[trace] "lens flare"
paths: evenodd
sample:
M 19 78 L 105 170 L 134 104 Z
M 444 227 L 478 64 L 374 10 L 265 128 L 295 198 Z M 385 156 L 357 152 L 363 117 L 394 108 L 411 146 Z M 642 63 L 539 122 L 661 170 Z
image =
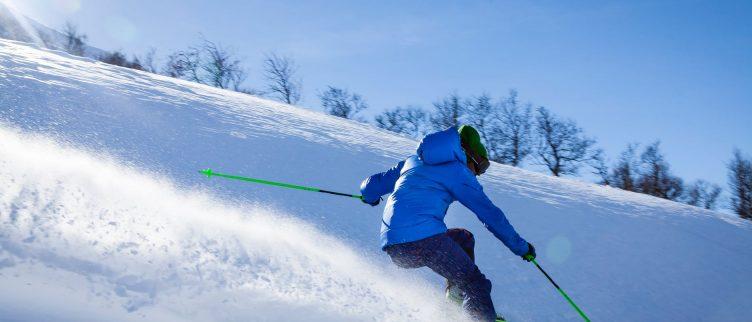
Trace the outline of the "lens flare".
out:
M 27 37 L 36 45 L 43 46 L 44 44 L 38 33 L 36 29 L 32 27 L 25 16 L 17 8 L 12 2 L 8 1 L 0 1 L 0 5 L 4 5 L 8 10 L 13 19 L 17 22 L 21 30 L 15 31 L 18 34 L 13 37 L 19 39 L 23 39 Z M 14 33 L 13 30 L 8 30 L 9 32 Z M 0 13 L 2 13 L 2 9 L 0 6 Z
M 571 255 L 572 247 L 570 240 L 566 236 L 558 235 L 551 239 L 548 243 L 546 247 L 546 253 L 547 259 L 557 264 L 565 262 Z

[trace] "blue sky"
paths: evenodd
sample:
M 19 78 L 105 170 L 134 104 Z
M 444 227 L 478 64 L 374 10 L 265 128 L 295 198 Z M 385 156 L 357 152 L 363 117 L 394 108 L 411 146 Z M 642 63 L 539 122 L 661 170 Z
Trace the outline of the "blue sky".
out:
M 688 180 L 703 178 L 726 187 L 726 164 L 735 146 L 752 155 L 752 1 L 337 1 L 184 1 L 18 0 L 12 2 L 21 11 L 47 25 L 60 28 L 67 19 L 77 24 L 94 46 L 140 54 L 155 46 L 162 55 L 195 42 L 199 34 L 230 47 L 246 60 L 251 75 L 249 86 L 261 87 L 260 71 L 263 54 L 271 51 L 295 57 L 304 83 L 304 106 L 317 108 L 317 92 L 333 84 L 362 94 L 371 106 L 368 116 L 397 105 L 418 105 L 429 109 L 431 103 L 452 92 L 467 96 L 488 93 L 497 97 L 517 88 L 522 99 L 547 107 L 562 116 L 576 120 L 614 160 L 629 142 L 647 143 L 659 139 L 675 173 Z

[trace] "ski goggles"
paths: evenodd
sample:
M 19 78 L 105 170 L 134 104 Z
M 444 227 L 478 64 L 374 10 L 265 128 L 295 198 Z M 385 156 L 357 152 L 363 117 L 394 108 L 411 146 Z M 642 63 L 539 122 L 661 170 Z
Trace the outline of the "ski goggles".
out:
M 462 146 L 471 162 L 473 162 L 474 166 L 476 170 L 476 175 L 480 175 L 486 172 L 490 165 L 490 161 L 482 156 L 476 153 L 466 145 L 464 143 Z

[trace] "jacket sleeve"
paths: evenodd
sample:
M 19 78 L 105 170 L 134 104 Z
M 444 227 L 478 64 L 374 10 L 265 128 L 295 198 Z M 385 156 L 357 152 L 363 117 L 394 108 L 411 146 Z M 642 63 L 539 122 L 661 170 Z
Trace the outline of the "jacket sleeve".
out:
M 495 206 L 483 191 L 482 187 L 475 177 L 467 171 L 461 175 L 458 175 L 458 179 L 454 184 L 450 186 L 450 191 L 455 198 L 462 204 L 473 212 L 489 231 L 505 245 L 515 254 L 519 256 L 525 255 L 528 251 L 527 241 L 520 237 L 501 210 Z
M 363 200 L 370 203 L 375 201 L 385 194 L 390 193 L 393 191 L 395 184 L 399 177 L 400 173 L 405 161 L 402 161 L 387 171 L 375 174 L 367 178 L 361 183 L 360 190 L 363 196 Z

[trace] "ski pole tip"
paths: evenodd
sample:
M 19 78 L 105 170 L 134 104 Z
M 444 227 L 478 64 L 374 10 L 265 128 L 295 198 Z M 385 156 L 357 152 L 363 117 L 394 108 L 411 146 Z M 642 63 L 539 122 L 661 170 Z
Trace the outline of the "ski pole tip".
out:
M 212 174 L 213 174 L 211 169 L 210 168 L 206 168 L 208 169 L 200 170 L 199 172 L 205 175 L 209 178 L 210 178 Z

